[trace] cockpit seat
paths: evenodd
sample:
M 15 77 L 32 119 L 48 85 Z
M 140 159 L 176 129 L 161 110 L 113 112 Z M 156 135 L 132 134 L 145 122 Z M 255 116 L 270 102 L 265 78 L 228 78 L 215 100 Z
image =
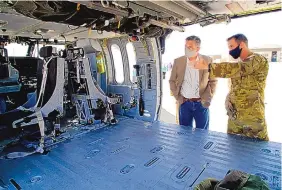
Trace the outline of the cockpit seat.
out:
M 8 137 L 15 136 L 19 132 L 19 128 L 13 128 L 12 124 L 16 121 L 25 118 L 24 121 L 28 123 L 29 117 L 33 117 L 34 112 L 31 110 L 27 110 L 19 108 L 15 109 L 11 111 L 0 115 L 0 140 L 4 138 L 4 139 Z M 41 85 L 43 78 L 43 60 L 36 58 L 27 57 L 25 58 L 22 57 L 18 59 L 14 58 L 10 58 L 15 61 L 11 63 L 17 67 L 23 70 L 22 74 L 26 75 L 30 75 L 29 69 L 31 64 L 37 64 L 37 70 L 32 66 L 32 74 L 36 73 L 37 79 L 37 98 L 38 100 L 38 95 L 40 91 Z M 52 95 L 56 85 L 57 65 L 57 58 L 53 57 L 50 61 L 48 65 L 48 72 L 46 81 L 46 85 L 44 91 L 43 102 L 39 101 L 38 107 L 43 107 L 48 101 Z M 40 49 L 40 56 L 45 59 L 45 61 L 49 60 L 52 57 L 54 49 L 51 45 Z M 25 129 L 30 127 L 24 127 L 20 130 Z M 36 130 L 40 129 L 37 126 Z M 35 118 L 30 118 L 31 120 Z

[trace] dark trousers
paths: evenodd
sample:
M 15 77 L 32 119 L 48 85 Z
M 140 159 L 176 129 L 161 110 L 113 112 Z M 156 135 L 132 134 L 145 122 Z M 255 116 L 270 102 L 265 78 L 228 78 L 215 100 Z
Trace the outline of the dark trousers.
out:
M 193 127 L 193 119 L 195 119 L 196 127 L 197 128 L 204 129 L 208 129 L 209 127 L 209 109 L 202 106 L 201 102 L 192 102 L 186 101 L 180 106 L 179 111 L 179 121 L 180 125 L 188 126 Z

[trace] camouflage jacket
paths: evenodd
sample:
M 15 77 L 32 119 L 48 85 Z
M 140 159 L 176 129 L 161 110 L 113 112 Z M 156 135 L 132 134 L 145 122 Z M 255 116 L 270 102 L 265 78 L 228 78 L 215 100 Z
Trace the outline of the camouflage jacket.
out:
M 231 63 L 227 62 L 219 63 L 211 63 L 209 67 L 210 73 L 211 78 L 231 78 L 231 85 L 230 92 L 228 97 L 230 101 L 235 107 L 237 111 L 243 110 L 247 109 L 256 105 L 260 107 L 264 105 L 264 91 L 266 84 L 266 79 L 268 74 L 269 66 L 267 59 L 261 55 L 254 53 L 244 60 L 237 63 Z

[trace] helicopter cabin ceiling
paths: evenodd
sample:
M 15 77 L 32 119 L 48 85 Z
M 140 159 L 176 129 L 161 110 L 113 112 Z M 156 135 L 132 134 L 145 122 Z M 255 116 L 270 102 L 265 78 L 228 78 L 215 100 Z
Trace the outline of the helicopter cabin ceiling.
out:
M 0 1 L 0 35 L 10 36 L 12 38 L 16 36 L 23 36 L 35 38 L 49 38 L 64 39 L 70 41 L 80 38 L 108 38 L 117 37 L 122 35 L 152 37 L 162 37 L 167 35 L 173 31 L 185 32 L 185 26 L 196 24 L 203 26 L 224 22 L 229 23 L 235 18 L 275 11 L 281 11 L 281 0 L 258 1 L 254 0 L 242 1 L 219 1 L 215 0 L 197 1 L 174 1 L 172 0 L 168 1 L 151 0 L 147 1 Z

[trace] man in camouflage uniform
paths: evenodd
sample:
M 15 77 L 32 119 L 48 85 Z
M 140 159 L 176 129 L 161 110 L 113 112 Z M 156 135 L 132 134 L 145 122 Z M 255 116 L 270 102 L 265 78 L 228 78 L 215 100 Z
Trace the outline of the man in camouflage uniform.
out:
M 195 63 L 194 67 L 200 69 L 208 69 L 211 78 L 231 78 L 231 88 L 226 100 L 227 113 L 229 117 L 228 124 L 228 133 L 233 134 L 238 134 L 254 138 L 258 138 L 262 140 L 269 140 L 267 130 L 267 125 L 265 119 L 264 94 L 269 67 L 268 61 L 264 56 L 251 52 L 248 48 L 248 39 L 242 34 L 237 34 L 227 39 L 229 50 L 229 54 L 235 59 L 241 58 L 237 63 L 222 62 L 224 63 L 211 63 L 211 59 L 203 58 L 196 62 Z

